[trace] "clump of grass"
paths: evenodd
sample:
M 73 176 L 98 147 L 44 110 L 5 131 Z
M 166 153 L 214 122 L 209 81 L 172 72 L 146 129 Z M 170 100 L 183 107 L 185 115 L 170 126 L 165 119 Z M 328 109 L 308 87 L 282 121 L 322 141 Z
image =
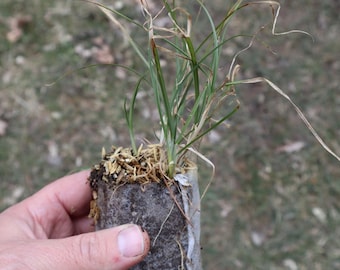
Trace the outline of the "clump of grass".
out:
M 235 80 L 239 67 L 236 63 L 237 56 L 250 48 L 256 38 L 256 33 L 252 37 L 248 47 L 235 54 L 230 64 L 229 72 L 220 80 L 219 68 L 222 64 L 222 50 L 229 42 L 238 36 L 228 36 L 228 27 L 231 19 L 239 10 L 254 5 L 269 5 L 273 11 L 273 19 L 272 32 L 273 36 L 292 34 L 290 33 L 310 34 L 299 30 L 293 30 L 280 33 L 275 31 L 280 9 L 280 3 L 273 1 L 262 1 L 246 2 L 239 0 L 232 5 L 222 20 L 216 23 L 204 3 L 198 0 L 199 11 L 196 20 L 201 16 L 206 17 L 211 32 L 201 41 L 195 40 L 195 25 L 191 16 L 185 9 L 177 5 L 175 1 L 162 0 L 162 8 L 153 14 L 146 0 L 141 0 L 140 5 L 146 21 L 142 24 L 117 11 L 96 3 L 115 25 L 119 27 L 123 34 L 146 67 L 146 72 L 139 79 L 129 103 L 126 100 L 124 108 L 130 135 L 131 143 L 134 154 L 138 151 L 135 139 L 134 128 L 134 111 L 137 95 L 143 84 L 152 88 L 155 101 L 157 106 L 161 130 L 160 143 L 165 147 L 168 165 L 166 172 L 168 177 L 173 178 L 176 172 L 176 167 L 181 161 L 181 157 L 194 146 L 198 147 L 201 138 L 222 124 L 238 110 L 239 104 L 235 94 L 235 87 L 239 84 L 266 83 L 274 90 L 290 102 L 308 128 L 323 147 L 336 158 L 340 159 L 323 141 L 310 124 L 296 104 L 281 89 L 268 79 L 260 77 L 243 80 Z M 131 37 L 126 29 L 116 16 L 143 29 L 148 37 L 148 45 L 146 50 Z M 173 75 L 168 68 L 164 68 L 161 61 L 162 57 L 168 58 L 174 69 Z M 170 26 L 158 26 L 156 20 L 162 16 L 167 16 Z
M 155 159 L 157 164 L 156 183 L 159 179 L 166 184 L 167 192 L 171 190 L 166 179 L 176 180 L 185 187 L 177 178 L 186 173 L 178 174 L 178 167 L 185 165 L 187 151 L 191 151 L 200 157 L 205 158 L 197 150 L 201 140 L 207 133 L 221 125 L 238 110 L 239 105 L 235 92 L 235 86 L 242 84 L 265 83 L 291 103 L 296 112 L 323 147 L 333 155 L 340 160 L 338 156 L 330 150 L 318 135 L 295 103 L 281 89 L 268 79 L 261 77 L 239 80 L 236 76 L 240 68 L 237 64 L 238 56 L 249 49 L 257 38 L 257 34 L 243 36 L 250 39 L 249 45 L 235 54 L 230 63 L 229 71 L 222 77 L 218 68 L 225 65 L 222 52 L 224 47 L 235 38 L 240 36 L 229 36 L 228 28 L 232 19 L 241 9 L 255 5 L 269 5 L 273 11 L 273 19 L 272 32 L 273 36 L 295 33 L 309 34 L 303 31 L 293 30 L 280 33 L 275 31 L 280 9 L 280 4 L 274 1 L 260 1 L 246 2 L 238 0 L 226 11 L 225 15 L 219 22 L 215 22 L 203 2 L 196 0 L 199 10 L 197 17 L 193 18 L 185 9 L 167 0 L 162 0 L 162 7 L 157 11 L 152 11 L 145 0 L 141 0 L 140 4 L 146 21 L 141 23 L 118 12 L 97 3 L 100 8 L 121 31 L 147 69 L 140 77 L 130 99 L 125 101 L 124 109 L 129 130 L 133 152 L 130 157 L 131 149 L 123 150 L 128 153 L 128 157 L 119 155 L 132 164 L 120 165 L 125 171 L 118 169 L 129 183 L 147 177 L 138 183 L 150 183 L 155 170 L 146 171 L 145 168 L 152 168 L 152 164 L 145 162 L 144 156 L 140 157 L 141 147 L 137 148 L 134 129 L 135 113 L 138 93 L 145 87 L 152 89 L 155 102 L 158 111 L 161 133 L 157 150 L 160 158 Z M 178 207 L 170 207 L 168 214 L 175 208 L 180 210 L 180 219 L 184 218 L 187 223 L 187 231 L 181 230 L 189 235 L 193 244 L 184 252 L 179 244 L 182 264 L 181 269 L 185 269 L 183 263 L 184 257 L 197 259 L 201 249 L 191 248 L 199 246 L 200 223 L 199 218 L 200 200 L 208 189 L 209 183 L 203 192 L 199 194 L 197 178 L 195 174 L 189 183 L 191 195 L 177 198 L 170 192 L 172 200 L 176 203 Z M 115 151 L 104 156 L 104 160 L 98 168 L 105 167 L 105 172 L 99 180 L 94 176 L 90 183 L 96 192 L 95 184 L 107 182 L 114 187 L 113 194 L 122 183 L 116 169 L 111 167 L 120 162 Z M 147 47 L 140 44 L 138 40 L 131 37 L 121 20 L 125 21 L 138 27 L 145 33 Z M 200 16 L 206 18 L 210 31 L 202 40 L 197 39 L 197 31 L 201 29 L 195 29 L 195 20 L 199 20 Z M 143 205 L 135 198 L 119 195 L 113 202 L 98 201 L 98 205 L 104 205 L 105 209 L 116 207 L 116 201 L 126 200 L 133 205 Z M 158 237 L 168 219 L 167 214 L 154 238 L 153 243 L 157 242 Z M 167 26 L 159 26 L 157 20 L 165 15 L 168 19 Z M 195 250 L 197 257 L 186 255 L 192 253 L 188 250 Z M 147 205 L 146 209 L 150 207 L 149 198 L 146 197 Z M 163 67 L 163 59 L 167 59 L 167 66 Z M 114 198 L 114 196 L 101 196 L 97 197 Z M 108 222 L 104 220 L 99 220 L 99 224 Z M 97 176 L 97 169 L 92 173 Z M 111 177 L 106 181 L 106 174 Z M 154 151 L 152 147 L 146 150 Z M 183 201 L 183 206 L 177 203 Z M 106 226 L 96 226 L 100 229 Z M 130 176 L 126 173 L 130 169 Z M 94 218 L 98 212 L 94 211 Z M 142 224 L 149 224 L 147 220 Z M 168 251 L 168 247 L 161 247 Z M 142 172 L 138 176 L 137 171 Z M 127 190 L 133 187 L 127 186 Z
M 222 47 L 226 43 L 225 36 L 227 26 L 229 20 L 238 8 L 239 2 L 235 5 L 222 22 L 216 27 L 208 11 L 202 3 L 198 2 L 202 11 L 206 16 L 210 24 L 211 32 L 198 46 L 194 45 L 192 34 L 192 18 L 187 11 L 163 0 L 163 8 L 155 15 L 151 14 L 146 2 L 141 1 L 141 6 L 146 18 L 145 24 L 136 24 L 147 32 L 149 39 L 148 51 L 144 53 L 131 37 L 127 37 L 132 46 L 145 64 L 148 71 L 138 82 L 128 108 L 126 103 L 125 109 L 126 117 L 129 128 L 132 147 L 135 153 L 138 149 L 135 142 L 133 115 L 137 94 L 143 81 L 148 83 L 153 90 L 160 120 L 161 130 L 160 143 L 165 146 L 168 160 L 168 176 L 172 178 L 175 172 L 175 167 L 183 153 L 194 144 L 198 144 L 199 140 L 210 131 L 217 127 L 237 111 L 239 105 L 235 96 L 233 78 L 226 77 L 222 82 L 218 80 L 218 69 L 220 65 Z M 161 60 L 162 54 L 166 54 L 173 62 L 175 70 L 171 85 L 167 84 L 169 80 L 167 71 L 162 67 Z M 113 10 L 100 6 L 113 22 L 119 26 L 123 33 L 128 33 L 112 14 L 116 14 L 126 19 L 123 15 Z M 172 27 L 157 27 L 156 22 L 157 18 L 166 12 Z M 213 119 L 219 109 L 224 106 L 227 99 L 230 103 L 225 113 L 217 119 Z M 128 19 L 131 23 L 133 19 Z

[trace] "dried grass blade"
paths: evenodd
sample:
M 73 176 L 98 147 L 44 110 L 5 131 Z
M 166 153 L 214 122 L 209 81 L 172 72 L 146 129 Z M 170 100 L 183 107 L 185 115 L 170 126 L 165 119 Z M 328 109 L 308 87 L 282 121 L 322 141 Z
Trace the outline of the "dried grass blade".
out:
M 149 64 L 147 60 L 144 56 L 144 55 L 141 51 L 138 46 L 131 37 L 128 31 L 113 15 L 113 11 L 108 9 L 108 8 L 97 4 L 98 8 L 108 17 L 110 21 L 114 23 L 122 32 L 124 37 L 131 45 L 140 58 L 144 63 L 147 67 Z
M 263 77 L 255 77 L 257 78 L 248 79 L 240 81 L 234 82 L 237 84 L 251 84 L 264 82 L 268 84 L 270 87 L 287 100 L 288 100 L 291 105 L 293 106 L 299 117 L 304 123 L 309 130 L 316 139 L 325 150 L 339 161 L 340 161 L 340 157 L 333 151 L 330 148 L 319 135 L 307 119 L 300 109 L 291 99 L 287 94 L 271 81 Z

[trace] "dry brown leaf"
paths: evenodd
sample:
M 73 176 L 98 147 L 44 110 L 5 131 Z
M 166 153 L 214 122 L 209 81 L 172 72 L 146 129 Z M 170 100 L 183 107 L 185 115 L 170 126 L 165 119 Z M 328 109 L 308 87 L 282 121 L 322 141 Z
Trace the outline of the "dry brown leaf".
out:
M 102 64 L 111 64 L 114 62 L 114 58 L 108 45 L 102 45 L 102 46 L 98 48 L 95 50 L 94 59 L 98 62 Z
M 92 59 L 101 64 L 112 64 L 114 63 L 114 59 L 113 55 L 109 46 L 102 37 L 97 37 L 93 39 L 92 40 L 93 46 L 89 48 L 87 48 L 83 45 L 82 44 L 78 44 L 75 48 L 75 52 L 85 59 Z
M 6 121 L 0 119 L 0 136 L 4 136 L 6 133 L 7 128 L 8 126 L 7 122 L 4 122 Z
M 102 64 L 111 64 L 114 62 L 114 58 L 111 51 L 109 46 L 105 43 L 105 40 L 101 37 L 97 37 L 93 39 L 93 42 L 97 47 L 94 48 L 94 59 L 98 62 Z
M 18 15 L 9 19 L 8 23 L 10 30 L 6 35 L 7 40 L 13 43 L 17 42 L 19 40 L 23 33 L 23 28 L 27 25 L 32 22 L 32 17 L 29 15 Z
M 302 141 L 298 141 L 290 143 L 277 148 L 277 152 L 284 152 L 288 153 L 299 152 L 301 149 L 305 147 L 306 143 Z

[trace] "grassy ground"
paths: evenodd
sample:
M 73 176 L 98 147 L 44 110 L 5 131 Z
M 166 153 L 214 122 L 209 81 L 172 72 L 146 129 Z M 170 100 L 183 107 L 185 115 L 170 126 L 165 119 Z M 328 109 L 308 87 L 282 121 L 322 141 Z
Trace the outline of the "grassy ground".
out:
M 124 98 L 137 80 L 124 70 L 102 64 L 111 59 L 114 63 L 138 67 L 131 50 L 125 46 L 122 37 L 94 7 L 81 2 L 40 0 L 1 0 L 0 5 L 0 114 L 0 208 L 2 209 L 32 193 L 54 179 L 74 171 L 89 167 L 99 160 L 101 146 L 128 145 L 128 136 L 122 109 Z M 203 201 L 203 253 L 205 269 L 340 269 L 340 202 L 339 163 L 327 154 L 310 134 L 289 104 L 266 86 L 259 85 L 237 87 L 242 109 L 231 119 L 229 128 L 222 127 L 204 140 L 202 150 L 217 166 L 217 174 L 213 184 Z M 265 76 L 275 82 L 293 98 L 329 145 L 339 154 L 340 116 L 339 74 L 340 60 L 337 56 L 340 45 L 338 13 L 339 5 L 337 0 L 315 1 L 280 1 L 282 8 L 278 31 L 294 28 L 305 30 L 314 36 L 315 42 L 306 36 L 295 34 L 283 37 L 270 37 L 270 25 L 258 36 L 267 46 L 258 42 L 237 60 L 242 66 L 240 77 Z M 271 9 L 264 6 L 240 12 L 232 23 L 231 34 L 244 33 L 250 34 L 271 21 Z M 139 122 L 137 129 L 139 138 L 154 138 L 155 109 L 146 91 L 138 108 Z M 247 40 L 240 38 L 231 43 L 225 53 L 226 59 L 247 45 Z M 65 73 L 84 66 L 103 63 L 99 66 L 71 73 L 51 86 L 45 86 Z M 113 4 L 119 6 L 130 14 L 139 14 L 128 1 L 117 1 Z M 217 19 L 226 1 L 213 1 L 212 9 Z M 202 165 L 202 184 L 210 176 Z

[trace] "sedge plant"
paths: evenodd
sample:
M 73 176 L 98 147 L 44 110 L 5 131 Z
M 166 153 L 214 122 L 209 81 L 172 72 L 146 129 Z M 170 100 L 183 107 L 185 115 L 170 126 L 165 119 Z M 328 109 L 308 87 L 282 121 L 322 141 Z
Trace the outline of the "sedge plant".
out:
M 292 30 L 280 33 L 275 31 L 281 5 L 275 1 L 255 1 L 249 2 L 238 0 L 226 11 L 225 15 L 219 22 L 215 22 L 211 14 L 202 0 L 195 1 L 199 8 L 196 20 L 203 15 L 207 20 L 210 31 L 203 40 L 197 41 L 194 31 L 195 21 L 187 10 L 178 5 L 176 1 L 162 0 L 162 8 L 153 14 L 146 0 L 140 0 L 140 5 L 145 21 L 141 23 L 117 11 L 99 3 L 95 3 L 121 31 L 124 36 L 145 66 L 147 71 L 140 77 L 130 100 L 125 102 L 124 109 L 129 130 L 132 149 L 135 155 L 138 151 L 135 139 L 134 128 L 134 116 L 138 93 L 144 84 L 151 88 L 158 111 L 161 133 L 159 137 L 160 143 L 164 148 L 167 156 L 167 164 L 165 170 L 168 178 L 173 178 L 176 173 L 176 168 L 187 151 L 192 151 L 202 157 L 192 146 L 198 146 L 201 139 L 208 133 L 222 124 L 238 110 L 239 104 L 235 92 L 235 86 L 242 84 L 266 83 L 274 90 L 290 102 L 299 116 L 324 149 L 340 161 L 339 157 L 327 146 L 310 124 L 296 104 L 281 89 L 268 79 L 260 77 L 241 80 L 234 79 L 240 67 L 234 63 L 240 54 L 249 49 L 258 36 L 255 35 L 242 35 L 250 39 L 249 46 L 235 54 L 230 64 L 229 71 L 221 80 L 219 70 L 223 59 L 222 52 L 231 40 L 240 36 L 228 36 L 228 28 L 230 21 L 241 9 L 256 5 L 269 5 L 273 11 L 272 36 L 285 35 L 293 33 L 310 34 L 299 30 Z M 148 45 L 140 44 L 131 36 L 121 20 L 135 25 L 145 31 Z M 170 26 L 157 26 L 157 19 L 164 15 L 167 16 Z M 163 67 L 162 62 L 163 56 L 173 64 L 174 71 L 169 72 L 168 67 Z
M 272 35 L 285 35 L 293 32 L 310 35 L 302 31 L 296 30 L 279 33 L 275 30 L 280 8 L 279 2 L 271 1 L 256 1 L 248 2 L 236 0 L 226 12 L 220 21 L 216 22 L 202 0 L 193 0 L 197 8 L 195 18 L 175 0 L 161 0 L 161 7 L 157 10 L 149 6 L 147 0 L 139 0 L 144 20 L 140 22 L 102 4 L 95 3 L 120 30 L 125 39 L 129 43 L 144 66 L 143 71 L 133 72 L 140 75 L 130 99 L 125 101 L 124 110 L 129 131 L 132 149 L 120 147 L 114 149 L 109 153 L 103 152 L 100 164 L 95 165 L 88 180 L 93 192 L 90 216 L 96 221 L 96 229 L 103 229 L 129 222 L 134 222 L 146 227 L 152 243 L 150 256 L 146 257 L 143 264 L 133 269 L 181 269 L 196 270 L 201 269 L 200 254 L 200 200 L 208 189 L 209 183 L 200 196 L 197 178 L 197 167 L 188 157 L 192 153 L 202 158 L 214 167 L 212 163 L 198 151 L 201 139 L 210 132 L 226 122 L 239 108 L 235 87 L 240 84 L 266 83 L 275 91 L 288 100 L 312 133 L 325 149 L 340 160 L 338 156 L 330 150 L 318 135 L 295 103 L 277 86 L 268 79 L 260 77 L 241 80 L 237 80 L 236 76 L 240 67 L 235 63 L 240 54 L 249 49 L 257 38 L 256 34 L 242 36 L 250 39 L 249 45 L 234 55 L 230 62 L 229 71 L 223 75 L 220 71 L 220 67 L 225 65 L 223 51 L 230 41 L 242 35 L 229 35 L 230 22 L 239 10 L 255 5 L 269 5 L 273 11 Z M 158 113 L 158 119 L 161 132 L 157 135 L 160 141 L 155 147 L 149 146 L 145 149 L 141 146 L 137 146 L 135 132 L 137 94 L 145 88 L 151 89 Z M 142 30 L 144 42 L 140 42 L 138 38 L 131 36 L 126 24 L 132 24 Z M 195 23 L 203 17 L 209 30 L 199 37 Z
M 162 9 L 156 14 L 151 14 L 146 1 L 141 1 L 141 7 L 146 18 L 146 22 L 142 25 L 128 18 L 148 33 L 148 48 L 146 53 L 131 37 L 127 38 L 147 69 L 147 73 L 140 78 L 128 106 L 126 102 L 124 107 L 133 150 L 136 154 L 137 150 L 134 133 L 134 111 L 137 95 L 142 83 L 146 82 L 152 89 L 157 107 L 161 129 L 160 144 L 164 146 L 167 157 L 167 177 L 174 178 L 176 167 L 184 153 L 194 145 L 199 143 L 200 139 L 209 132 L 226 121 L 232 115 L 240 108 L 234 92 L 233 76 L 224 78 L 221 83 L 218 79 L 218 71 L 220 64 L 222 47 L 228 42 L 225 38 L 228 22 L 240 6 L 242 1 L 237 2 L 226 15 L 223 21 L 216 25 L 206 7 L 198 1 L 202 12 L 207 17 L 210 24 L 211 33 L 197 46 L 192 38 L 192 17 L 186 10 L 164 0 Z M 163 67 L 161 61 L 162 54 L 166 55 L 174 64 L 174 70 L 171 84 L 169 84 L 168 72 Z M 128 19 L 120 13 L 103 6 L 99 6 L 105 14 L 126 33 L 122 25 L 113 15 L 114 13 L 124 19 Z M 167 28 L 157 26 L 157 17 L 166 12 L 172 26 Z M 226 111 L 218 119 L 214 118 L 220 108 L 224 105 L 227 99 L 229 103 Z

